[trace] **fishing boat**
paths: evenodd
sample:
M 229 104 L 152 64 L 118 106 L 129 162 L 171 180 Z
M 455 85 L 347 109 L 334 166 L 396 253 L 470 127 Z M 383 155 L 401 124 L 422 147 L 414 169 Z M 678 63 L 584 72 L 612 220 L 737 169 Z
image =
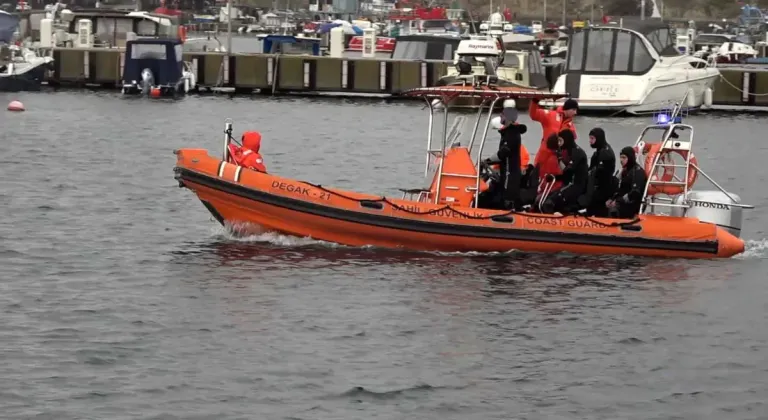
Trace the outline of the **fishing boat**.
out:
M 226 120 L 222 156 L 214 156 L 204 149 L 176 149 L 175 178 L 180 186 L 192 190 L 219 223 L 237 227 L 240 232 L 273 231 L 288 235 L 311 238 L 353 246 L 372 246 L 427 251 L 510 251 L 594 254 L 622 254 L 640 256 L 694 258 L 728 258 L 744 251 L 744 241 L 740 239 L 741 208 L 752 208 L 739 203 L 740 199 L 717 186 L 719 191 L 690 191 L 697 174 L 709 178 L 698 166 L 692 152 L 693 128 L 674 116 L 646 128 L 638 139 L 637 148 L 648 151 L 650 181 L 644 197 L 645 209 L 632 220 L 588 217 L 580 213 L 570 215 L 546 214 L 524 211 L 478 209 L 476 195 L 486 187 L 482 157 L 495 103 L 512 99 L 557 100 L 564 95 L 529 91 L 501 91 L 487 85 L 479 75 L 474 86 L 418 88 L 406 92 L 409 96 L 423 98 L 429 110 L 425 175 L 429 181 L 426 188 L 403 188 L 400 199 L 342 190 L 238 166 L 231 153 L 235 150 L 232 121 Z M 459 115 L 449 129 L 449 109 L 452 101 L 462 97 L 481 97 L 484 107 L 479 108 L 472 130 L 463 135 L 461 131 L 463 115 Z M 435 121 L 441 119 L 443 141 L 434 140 Z M 670 155 L 685 155 L 685 164 L 670 164 Z M 443 114 L 442 118 L 435 118 L 436 111 Z

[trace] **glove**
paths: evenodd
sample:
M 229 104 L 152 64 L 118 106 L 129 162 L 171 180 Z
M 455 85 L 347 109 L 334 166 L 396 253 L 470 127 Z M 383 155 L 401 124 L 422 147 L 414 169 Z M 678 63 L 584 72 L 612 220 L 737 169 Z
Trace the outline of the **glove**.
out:
M 503 160 L 504 159 L 511 155 L 511 151 L 508 146 L 504 145 L 499 150 L 497 154 L 498 158 Z
M 555 181 L 556 178 L 555 177 L 553 174 L 547 174 L 545 177 L 546 182 L 550 183 Z

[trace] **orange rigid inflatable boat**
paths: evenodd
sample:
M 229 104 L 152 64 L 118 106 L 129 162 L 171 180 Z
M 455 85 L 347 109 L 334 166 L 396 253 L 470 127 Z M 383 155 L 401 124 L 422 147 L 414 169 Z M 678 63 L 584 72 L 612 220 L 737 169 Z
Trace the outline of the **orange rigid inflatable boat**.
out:
M 445 130 L 442 149 L 431 150 L 432 138 L 428 139 L 427 173 L 430 166 L 437 166 L 429 189 L 403 190 L 403 198 L 396 199 L 335 189 L 240 167 L 229 157 L 232 124 L 228 122 L 223 158 L 211 156 L 205 149 L 183 149 L 175 151 L 177 158 L 175 176 L 180 185 L 193 191 L 217 220 L 224 225 L 259 226 L 258 231 L 269 230 L 300 237 L 306 237 L 353 246 L 373 246 L 430 251 L 498 251 L 567 252 L 587 254 L 616 254 L 661 257 L 704 258 L 726 258 L 744 252 L 744 242 L 724 227 L 689 216 L 681 217 L 643 213 L 633 220 L 585 217 L 579 214 L 567 216 L 475 208 L 475 192 L 487 188 L 480 174 L 480 164 L 474 163 L 471 156 L 477 125 L 468 146 L 449 144 L 452 132 Z M 523 96 L 536 101 L 538 93 L 490 93 L 485 89 L 478 89 L 482 97 L 488 97 L 488 123 L 496 100 Z M 411 92 L 429 99 L 439 93 L 443 104 L 450 104 L 450 88 L 421 88 Z M 684 200 L 671 199 L 668 205 L 692 208 L 697 207 Z M 486 123 L 477 155 L 479 163 L 488 127 Z M 661 201 L 645 200 L 648 206 L 662 206 Z M 431 111 L 439 107 L 427 101 Z M 652 157 L 657 162 L 662 149 Z M 541 94 L 542 99 L 555 95 Z M 433 115 L 430 111 L 430 133 Z

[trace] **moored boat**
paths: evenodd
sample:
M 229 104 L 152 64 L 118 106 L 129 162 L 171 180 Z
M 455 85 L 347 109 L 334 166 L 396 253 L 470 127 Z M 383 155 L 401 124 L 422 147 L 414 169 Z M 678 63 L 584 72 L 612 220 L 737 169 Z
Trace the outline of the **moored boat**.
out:
M 176 178 L 180 186 L 192 190 L 220 223 L 244 227 L 253 226 L 294 236 L 307 237 L 354 246 L 368 245 L 430 251 L 496 251 L 567 252 L 589 254 L 619 254 L 660 257 L 703 258 L 726 258 L 744 252 L 744 242 L 740 239 L 741 209 L 751 207 L 739 204 L 739 198 L 722 190 L 697 192 L 689 190 L 696 178 L 692 173 L 705 175 L 696 164 L 689 147 L 693 144 L 692 128 L 674 119 L 646 128 L 638 141 L 637 148 L 648 151 L 650 181 L 646 190 L 644 211 L 632 220 L 588 217 L 581 214 L 557 215 L 477 208 L 476 194 L 484 189 L 482 155 L 494 105 L 507 99 L 560 99 L 563 95 L 525 91 L 502 91 L 477 83 L 472 87 L 419 88 L 406 92 L 411 96 L 424 98 L 431 110 L 425 174 L 432 177 L 428 188 L 402 189 L 403 196 L 398 199 L 341 190 L 240 167 L 231 156 L 232 124 L 227 122 L 223 157 L 212 156 L 204 149 L 177 149 Z M 483 130 L 479 130 L 483 107 L 464 147 L 458 125 L 448 129 L 448 109 L 452 100 L 462 96 L 479 97 L 488 111 Z M 441 101 L 445 117 L 441 147 L 433 147 L 434 99 Z M 684 166 L 669 164 L 670 154 L 685 155 L 685 182 L 677 182 L 669 169 Z M 660 132 L 660 143 L 650 143 L 649 139 Z M 671 214 L 657 213 L 660 208 L 671 209 Z

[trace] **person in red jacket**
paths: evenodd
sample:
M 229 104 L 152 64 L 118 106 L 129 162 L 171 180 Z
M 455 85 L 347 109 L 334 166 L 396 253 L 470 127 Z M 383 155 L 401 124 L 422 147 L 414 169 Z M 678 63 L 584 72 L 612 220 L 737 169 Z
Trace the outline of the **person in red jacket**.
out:
M 572 120 L 578 111 L 578 102 L 572 99 L 567 99 L 561 109 L 549 110 L 541 108 L 537 101 L 532 100 L 529 109 L 529 114 L 532 120 L 540 122 L 542 126 L 543 134 L 542 140 L 534 160 L 534 165 L 540 163 L 541 159 L 546 158 L 546 141 L 551 135 L 556 134 L 565 129 L 570 129 L 574 134 L 574 138 L 576 138 L 576 129 Z M 544 155 L 540 157 L 543 151 Z
M 539 179 L 538 196 L 536 201 L 538 204 L 541 200 L 541 195 L 548 184 L 553 183 L 552 187 L 549 193 L 552 194 L 560 189 L 563 183 L 561 179 L 562 173 L 562 169 L 559 163 L 559 152 L 561 139 L 556 134 L 552 134 L 547 140 L 545 144 L 545 148 L 540 151 L 542 156 L 541 161 L 537 164 Z
M 262 157 L 259 153 L 261 142 L 261 133 L 254 131 L 243 132 L 242 140 L 242 147 L 239 156 L 236 157 L 237 161 L 241 166 L 261 172 L 266 173 L 267 171 Z

